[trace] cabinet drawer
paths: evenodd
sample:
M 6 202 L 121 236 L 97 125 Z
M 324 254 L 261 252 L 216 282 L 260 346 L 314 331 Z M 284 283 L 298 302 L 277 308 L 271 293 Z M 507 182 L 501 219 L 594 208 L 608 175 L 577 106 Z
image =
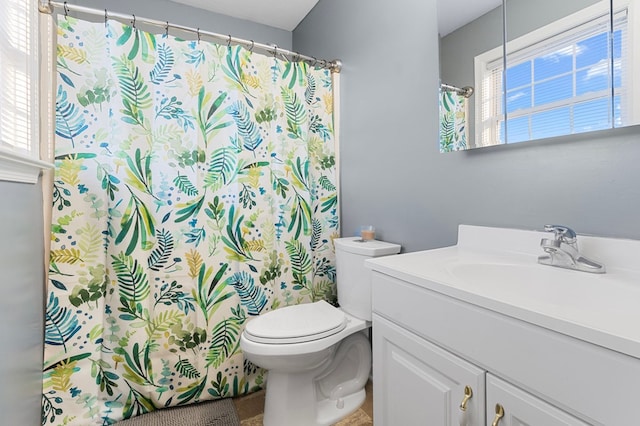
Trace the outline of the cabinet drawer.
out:
M 640 360 L 485 309 L 374 271 L 372 278 L 372 300 L 374 313 L 387 318 L 440 346 L 483 368 L 591 424 L 598 425 L 618 425 L 637 424 L 637 403 L 640 399 Z

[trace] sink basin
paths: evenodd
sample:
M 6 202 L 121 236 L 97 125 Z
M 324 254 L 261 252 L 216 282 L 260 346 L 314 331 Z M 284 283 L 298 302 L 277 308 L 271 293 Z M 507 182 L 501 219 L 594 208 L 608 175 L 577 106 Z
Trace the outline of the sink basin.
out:
M 628 309 L 636 309 L 640 300 L 640 284 L 640 276 L 629 271 L 616 271 L 603 275 L 590 274 L 578 271 L 550 267 L 535 263 L 525 264 L 487 263 L 468 263 L 452 262 L 444 265 L 456 286 L 463 286 L 467 283 L 482 289 L 483 296 L 500 300 L 508 300 L 512 303 L 518 303 L 529 306 L 542 306 L 546 309 L 556 308 L 558 316 L 569 318 L 576 309 L 589 312 L 592 322 L 598 322 L 604 316 L 621 316 Z M 614 304 L 605 303 L 608 300 L 617 300 Z
M 460 280 L 468 282 L 473 282 L 478 285 L 489 286 L 498 286 L 503 290 L 521 289 L 529 286 L 541 281 L 548 281 L 555 278 L 554 274 L 565 272 L 566 271 L 550 271 L 548 267 L 543 267 L 537 263 L 525 264 L 473 263 L 464 263 L 459 261 L 455 261 L 444 265 L 448 273 L 456 280 Z
M 607 274 L 596 274 L 538 264 L 537 257 L 541 254 L 540 241 L 546 234 L 541 232 L 460 225 L 458 245 L 448 247 L 367 260 L 370 269 L 402 278 L 406 281 L 469 303 L 640 358 L 640 245 L 640 241 L 579 236 L 579 245 L 586 255 L 602 261 L 607 267 Z
M 581 293 L 585 291 L 612 290 L 616 283 L 620 284 L 620 274 L 601 275 L 589 274 L 583 272 L 546 266 L 535 263 L 535 257 L 528 263 L 519 264 L 497 263 L 472 263 L 452 262 L 443 266 L 455 280 L 470 282 L 487 287 L 494 286 L 506 291 L 524 291 L 529 288 L 537 292 L 538 289 L 545 289 L 551 285 L 555 295 L 570 292 L 567 296 L 571 298 L 578 296 L 573 293 L 577 284 L 582 287 Z

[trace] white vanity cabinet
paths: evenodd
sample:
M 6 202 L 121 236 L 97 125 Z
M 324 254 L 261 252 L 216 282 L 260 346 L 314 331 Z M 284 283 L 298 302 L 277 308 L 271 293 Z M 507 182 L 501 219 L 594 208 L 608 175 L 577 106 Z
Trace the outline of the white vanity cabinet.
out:
M 496 425 L 531 426 L 580 425 L 617 426 L 638 424 L 640 393 L 640 360 L 482 307 L 431 289 L 420 280 L 403 273 L 379 272 L 374 265 L 372 274 L 374 419 L 376 426 L 399 426 L 424 425 L 433 426 L 464 425 L 468 426 L 493 425 L 496 418 L 495 405 L 501 404 L 505 414 Z M 469 400 L 467 417 L 459 421 L 459 407 L 467 385 L 473 389 L 473 397 Z
M 587 424 L 528 393 L 502 380 L 378 315 L 373 316 L 374 343 L 374 414 L 376 425 L 432 426 L 475 426 L 484 425 L 515 426 L 532 425 L 551 426 L 583 426 Z
M 576 240 L 581 253 L 606 265 L 606 274 L 594 274 L 537 264 L 541 239 L 548 238 L 550 233 L 460 225 L 456 246 L 371 259 L 364 262 L 372 271 L 374 419 L 376 426 L 456 426 L 549 426 L 564 425 L 621 426 L 640 425 L 640 250 L 640 241 L 581 236 Z M 467 385 L 474 394 L 466 403 L 465 417 L 459 417 Z

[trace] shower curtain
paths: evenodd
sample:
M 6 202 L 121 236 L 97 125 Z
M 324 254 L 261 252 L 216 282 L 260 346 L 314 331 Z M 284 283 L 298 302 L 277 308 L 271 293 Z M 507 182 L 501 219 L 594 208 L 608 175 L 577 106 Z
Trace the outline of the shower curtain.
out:
M 463 150 L 467 149 L 468 131 L 467 123 L 468 109 L 468 99 L 463 96 L 453 92 L 440 89 L 439 102 L 440 126 L 440 152 L 447 152 Z
M 53 190 L 50 267 L 47 294 L 42 423 L 68 425 L 108 424 L 157 409 L 247 393 L 263 387 L 266 372 L 244 360 L 239 347 L 239 336 L 250 318 L 283 306 L 321 300 L 335 300 L 335 262 L 332 239 L 339 234 L 333 119 L 332 74 L 327 70 L 256 53 L 242 47 L 183 40 L 165 34 L 155 35 L 114 21 L 93 23 L 66 17 L 58 17 L 55 174 Z

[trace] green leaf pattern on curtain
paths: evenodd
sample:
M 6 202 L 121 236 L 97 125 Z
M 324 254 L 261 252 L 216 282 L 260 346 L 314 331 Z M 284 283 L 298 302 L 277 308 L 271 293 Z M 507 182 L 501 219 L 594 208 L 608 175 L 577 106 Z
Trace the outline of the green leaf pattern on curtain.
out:
M 335 261 L 332 239 L 339 234 L 333 125 L 333 100 L 331 72 L 299 62 L 286 62 L 241 48 L 147 33 L 116 22 L 90 23 L 70 17 L 59 19 L 56 120 L 56 173 L 54 191 L 50 277 L 47 299 L 42 423 L 61 425 L 105 425 L 161 408 L 247 393 L 263 387 L 266 372 L 244 360 L 238 343 L 247 320 L 286 305 L 335 299 Z
M 440 119 L 440 152 L 449 152 L 463 150 L 467 149 L 468 134 L 467 119 L 467 105 L 468 99 L 453 92 L 441 90 L 439 95 L 440 101 L 439 107 Z

